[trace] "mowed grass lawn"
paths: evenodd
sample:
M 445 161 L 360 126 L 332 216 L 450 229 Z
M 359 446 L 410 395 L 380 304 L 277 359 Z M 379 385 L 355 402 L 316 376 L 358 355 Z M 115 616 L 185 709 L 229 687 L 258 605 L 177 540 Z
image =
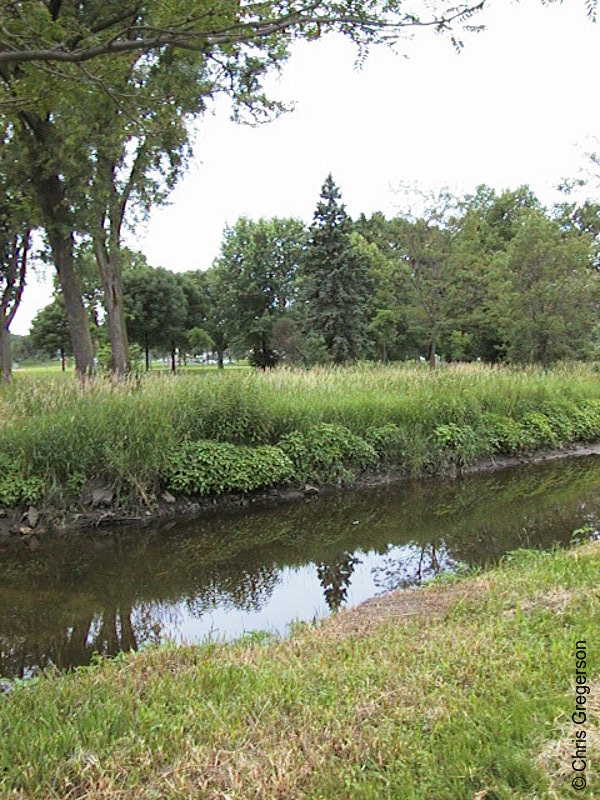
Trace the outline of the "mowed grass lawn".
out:
M 251 638 L 229 645 L 214 643 L 193 647 L 153 647 L 65 675 L 52 674 L 21 685 L 0 698 L 0 790 L 6 798 L 93 798 L 99 800 L 302 798 L 425 800 L 512 800 L 600 796 L 600 666 L 597 655 L 600 626 L 600 542 L 569 551 L 517 553 L 489 572 L 388 595 L 312 626 L 299 626 L 287 640 Z M 586 770 L 578 773 L 572 770 L 575 730 L 586 730 Z M 585 675 L 585 725 L 575 725 L 577 669 Z M 588 779 L 586 791 L 574 792 L 570 784 L 577 774 Z M 576 651 L 585 650 L 585 666 L 577 665 Z

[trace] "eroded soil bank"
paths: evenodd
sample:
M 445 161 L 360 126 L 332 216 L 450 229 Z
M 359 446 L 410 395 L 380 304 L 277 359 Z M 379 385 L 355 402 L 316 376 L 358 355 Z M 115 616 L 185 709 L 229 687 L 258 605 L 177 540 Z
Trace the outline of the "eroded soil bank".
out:
M 244 493 L 233 493 L 203 497 L 176 497 L 169 492 L 164 492 L 157 501 L 150 506 L 124 511 L 117 506 L 113 491 L 100 484 L 88 487 L 77 505 L 66 511 L 44 506 L 32 506 L 15 509 L 0 509 L 0 546 L 24 546 L 33 551 L 39 548 L 39 538 L 49 533 L 117 527 L 125 525 L 148 526 L 171 519 L 187 520 L 223 512 L 238 513 L 248 508 L 268 508 L 293 502 L 314 502 L 321 496 L 350 491 L 365 491 L 369 489 L 414 480 L 445 476 L 459 479 L 461 475 L 498 470 L 524 464 L 536 464 L 559 459 L 600 455 L 600 443 L 585 444 L 542 451 L 527 455 L 493 457 L 459 469 L 454 466 L 444 470 L 408 476 L 400 471 L 366 473 L 358 476 L 353 482 L 321 485 L 309 484 Z

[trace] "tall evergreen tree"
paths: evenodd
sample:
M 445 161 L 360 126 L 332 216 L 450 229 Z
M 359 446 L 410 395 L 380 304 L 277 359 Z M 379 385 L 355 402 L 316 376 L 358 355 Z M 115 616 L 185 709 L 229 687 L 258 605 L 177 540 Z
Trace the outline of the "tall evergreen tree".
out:
M 367 345 L 370 299 L 373 292 L 373 279 L 369 271 L 370 262 L 363 249 L 357 247 L 353 240 L 353 224 L 341 201 L 340 192 L 329 173 L 321 191 L 321 198 L 314 215 L 301 267 L 301 299 L 303 307 L 305 333 L 330 360 L 337 364 L 363 357 Z

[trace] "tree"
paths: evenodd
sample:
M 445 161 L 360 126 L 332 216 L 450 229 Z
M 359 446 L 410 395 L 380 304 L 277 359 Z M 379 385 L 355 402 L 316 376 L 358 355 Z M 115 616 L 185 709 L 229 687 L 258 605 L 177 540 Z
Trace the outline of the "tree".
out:
M 216 264 L 206 272 L 206 289 L 207 307 L 205 320 L 203 326 L 213 341 L 217 356 L 218 369 L 224 369 L 224 353 L 227 347 L 230 334 L 227 327 L 229 318 L 229 312 L 227 294 L 227 281 L 222 269 Z
M 162 268 L 139 267 L 126 272 L 123 279 L 125 312 L 132 340 L 139 344 L 145 351 L 146 371 L 150 366 L 150 348 L 158 348 L 170 352 L 172 371 L 176 370 L 176 351 L 177 343 L 184 335 L 187 312 L 186 297 L 175 274 Z
M 369 270 L 370 262 L 368 257 L 352 239 L 352 223 L 340 199 L 340 193 L 330 173 L 323 185 L 321 192 L 321 199 L 314 214 L 300 268 L 301 289 L 300 294 L 306 335 L 313 338 L 321 345 L 334 363 L 339 364 L 362 357 L 365 352 L 368 340 L 369 303 L 373 290 L 373 280 Z
M 465 22 L 480 5 L 455 7 L 441 1 L 429 20 L 389 0 L 343 6 L 329 0 L 310 2 L 283 0 L 279 3 L 212 3 L 207 0 L 184 0 L 175 4 L 86 0 L 77 4 L 63 0 L 33 0 L 27 4 L 15 3 L 0 9 L 0 101 L 25 150 L 22 162 L 37 196 L 65 300 L 77 368 L 83 376 L 92 369 L 93 350 L 76 275 L 73 270 L 73 250 L 76 231 L 92 238 L 103 286 L 114 369 L 120 373 L 126 371 L 127 345 L 119 257 L 121 233 L 128 203 L 134 198 L 141 207 L 160 198 L 160 179 L 170 189 L 181 170 L 188 142 L 187 121 L 205 110 L 207 99 L 224 92 L 233 100 L 235 117 L 247 109 L 253 118 L 266 118 L 283 107 L 267 98 L 262 89 L 263 76 L 286 60 L 293 37 L 313 38 L 328 30 L 339 30 L 364 48 L 374 41 L 395 39 L 404 29 L 427 25 L 452 34 L 453 26 Z
M 505 354 L 509 360 L 526 363 L 537 362 L 548 364 L 560 359 L 585 357 L 589 355 L 596 322 L 596 305 L 598 298 L 598 276 L 591 270 L 592 256 L 590 242 L 575 233 L 563 235 L 558 223 L 536 210 L 523 220 L 519 231 L 510 242 L 505 253 L 498 254 L 493 265 L 493 309 L 503 341 Z
M 372 249 L 373 274 L 375 283 L 375 289 L 372 302 L 373 316 L 369 325 L 369 333 L 375 341 L 376 351 L 381 353 L 382 360 L 415 357 L 419 352 L 421 343 L 416 336 L 419 332 L 408 328 L 408 318 L 411 300 L 410 274 L 406 258 L 407 220 L 398 217 L 387 220 L 381 212 L 377 212 L 368 219 L 362 214 L 355 224 L 355 228 Z
M 201 351 L 210 350 L 214 344 L 211 337 L 204 330 L 208 308 L 208 294 L 206 284 L 206 273 L 198 270 L 182 273 L 177 273 L 176 277 L 186 298 L 186 316 L 183 326 L 183 336 L 178 342 L 178 347 L 183 349 L 184 354 L 189 351 L 197 352 L 201 342 L 199 338 L 200 334 L 192 335 L 192 331 L 202 330 L 210 340 L 211 344 Z
M 280 39 L 315 38 L 328 31 L 339 30 L 364 46 L 372 42 L 396 39 L 407 29 L 426 27 L 452 34 L 453 26 L 468 22 L 473 13 L 483 7 L 484 2 L 458 5 L 441 2 L 435 3 L 431 17 L 420 16 L 418 7 L 411 10 L 395 0 L 339 4 L 330 0 L 282 0 L 277 3 L 218 3 L 195 0 L 181 0 L 176 4 L 166 4 L 155 0 L 142 4 L 131 0 L 99 3 L 94 0 L 75 4 L 61 0 L 31 0 L 26 3 L 6 3 L 0 10 L 0 65 L 28 67 L 32 75 L 45 74 L 53 63 L 60 63 L 65 78 L 90 84 L 99 79 L 107 65 L 121 57 L 132 54 L 149 59 L 166 49 L 180 49 L 203 53 L 245 47 L 252 52 L 259 52 Z M 87 65 L 78 71 L 72 65 Z
M 187 334 L 191 350 L 194 355 L 202 354 L 210 350 L 214 347 L 214 342 L 208 333 L 202 328 L 195 327 L 189 330 Z
M 32 322 L 30 332 L 31 341 L 36 350 L 53 358 L 58 354 L 60 354 L 62 370 L 65 371 L 65 357 L 72 354 L 72 350 L 69 329 L 69 323 L 62 297 L 58 294 L 51 303 L 39 311 Z
M 262 368 L 274 365 L 280 356 L 272 347 L 273 325 L 288 313 L 293 303 L 295 294 L 295 278 L 305 236 L 304 226 L 300 221 L 292 219 L 262 219 L 257 222 L 241 217 L 234 226 L 225 229 L 221 250 L 216 265 L 220 278 L 220 290 L 224 295 L 225 325 L 231 337 L 244 347 L 251 348 L 251 362 Z
M 493 313 L 494 295 L 490 291 L 494 259 L 504 252 L 521 229 L 524 221 L 535 210 L 542 210 L 539 202 L 527 185 L 498 194 L 489 187 L 481 184 L 473 195 L 466 196 L 460 201 L 458 215 L 448 223 L 452 239 L 447 264 L 449 305 L 451 310 L 448 329 L 449 353 L 453 359 L 468 360 L 477 357 L 494 362 L 500 358 L 502 350 L 502 337 L 497 324 L 497 316 Z
M 11 209 L 5 205 L 0 211 L 0 356 L 1 380 L 6 383 L 11 379 L 12 365 L 10 331 L 10 327 L 20 303 L 24 288 L 27 270 L 27 260 L 30 243 L 30 231 L 24 226 L 19 232 L 10 217 Z

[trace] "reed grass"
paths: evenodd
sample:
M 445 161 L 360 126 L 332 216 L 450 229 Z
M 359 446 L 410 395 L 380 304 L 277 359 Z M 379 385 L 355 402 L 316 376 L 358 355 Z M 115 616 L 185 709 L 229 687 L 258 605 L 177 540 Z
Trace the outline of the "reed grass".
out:
M 150 498 L 166 484 L 164 476 L 169 460 L 188 443 L 205 440 L 253 446 L 278 444 L 283 437 L 296 431 L 307 434 L 321 422 L 343 427 L 358 437 L 373 438 L 373 431 L 390 425 L 397 427 L 406 440 L 399 464 L 391 465 L 413 473 L 443 469 L 451 463 L 463 465 L 494 453 L 524 451 L 600 438 L 600 376 L 593 365 L 560 365 L 552 370 L 457 364 L 433 370 L 419 365 L 378 366 L 369 364 L 333 369 L 211 372 L 175 376 L 159 375 L 118 383 L 96 378 L 83 387 L 72 376 L 16 374 L 14 382 L 0 389 L 0 463 L 9 465 L 15 475 L 39 478 L 49 501 L 57 505 L 76 495 L 87 482 L 100 481 L 115 488 L 121 502 Z M 499 419 L 517 422 L 523 435 L 512 444 L 501 441 Z

